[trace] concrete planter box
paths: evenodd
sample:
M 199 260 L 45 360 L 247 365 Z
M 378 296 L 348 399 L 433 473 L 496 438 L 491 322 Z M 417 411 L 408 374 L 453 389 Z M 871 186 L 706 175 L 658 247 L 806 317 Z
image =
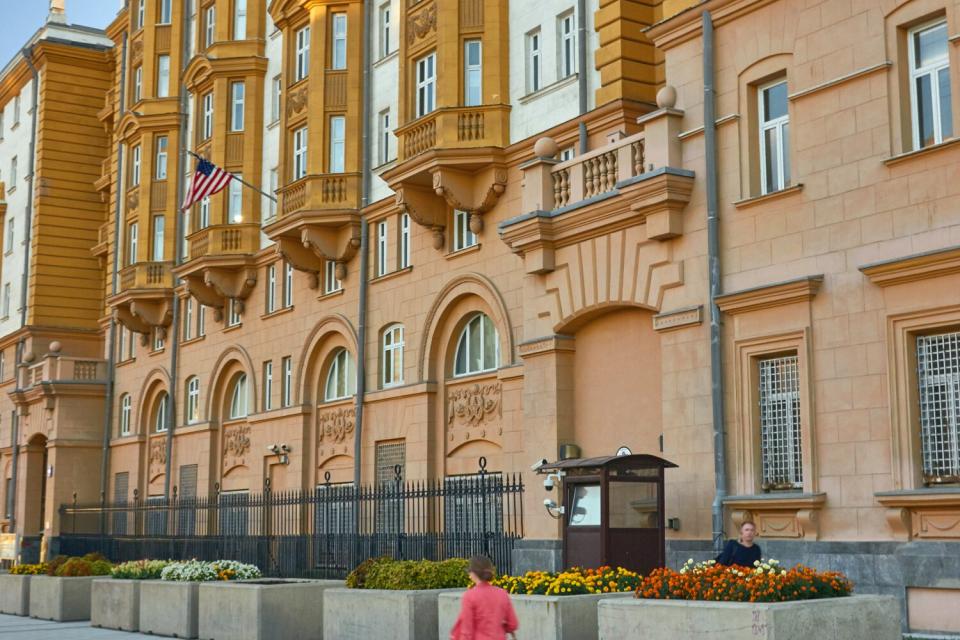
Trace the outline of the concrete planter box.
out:
M 349 589 L 329 589 L 324 596 L 324 637 L 340 640 L 367 640 L 374 638 L 381 640 L 436 640 L 438 636 L 438 598 L 442 593 L 462 592 L 462 589 L 396 591 L 384 590 Z M 442 640 L 447 640 L 448 635 L 444 635 Z
M 27 575 L 15 575 L 5 574 L 0 576 L 0 613 L 24 616 L 29 615 L 29 591 L 30 581 L 33 576 Z
M 525 640 L 594 640 L 598 639 L 597 619 L 599 602 L 606 599 L 632 597 L 632 593 L 623 593 L 558 596 L 530 595 L 511 595 L 511 601 L 518 618 L 519 628 L 518 635 Z M 442 593 L 438 599 L 439 635 L 441 640 L 447 640 L 460 611 L 463 593 Z
M 94 580 L 91 590 L 91 626 L 128 631 L 138 631 L 139 625 L 140 590 L 142 581 L 136 580 L 103 578 Z
M 601 640 L 620 640 L 624 638 L 642 637 L 646 640 L 674 640 L 687 637 L 692 640 L 728 640 L 732 638 L 750 638 L 772 640 L 901 640 L 900 606 L 893 596 L 864 595 L 841 598 L 781 603 L 723 603 L 717 602 L 648 600 L 631 598 L 604 601 L 599 604 L 599 636 Z
M 325 593 L 333 588 L 342 587 L 343 581 L 326 580 L 322 581 L 260 579 L 249 581 L 202 583 L 199 590 L 199 606 L 198 633 L 201 640 L 270 640 L 278 638 L 323 639 Z M 335 633 L 331 637 L 342 637 Z
M 30 582 L 30 617 L 58 621 L 57 622 L 90 620 L 91 588 L 95 577 L 63 577 L 33 576 Z
M 140 589 L 140 600 L 138 625 L 140 632 L 161 636 L 193 639 L 198 637 L 198 611 L 199 583 L 151 580 L 141 582 Z

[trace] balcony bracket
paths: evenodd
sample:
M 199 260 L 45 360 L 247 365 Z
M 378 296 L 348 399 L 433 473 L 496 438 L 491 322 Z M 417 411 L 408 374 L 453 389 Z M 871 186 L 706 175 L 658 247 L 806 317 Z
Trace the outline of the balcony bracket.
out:
M 243 313 L 244 301 L 249 295 L 256 284 L 257 270 L 252 267 L 235 268 L 215 267 L 207 267 L 195 272 L 183 275 L 188 291 L 202 304 L 214 309 L 214 317 L 217 322 L 223 321 L 223 310 L 228 300 L 233 300 L 239 313 Z
M 172 318 L 171 300 L 166 297 L 160 299 L 140 300 L 129 300 L 113 303 L 113 316 L 115 320 L 131 331 L 145 335 L 150 335 L 155 329 L 161 338 L 165 338 L 166 328 L 171 324 Z

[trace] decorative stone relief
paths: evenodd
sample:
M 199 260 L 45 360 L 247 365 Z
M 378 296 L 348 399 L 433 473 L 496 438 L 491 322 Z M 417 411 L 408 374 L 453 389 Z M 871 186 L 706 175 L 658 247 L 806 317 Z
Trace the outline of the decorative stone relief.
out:
M 250 451 L 250 429 L 249 425 L 243 424 L 225 427 L 223 437 L 223 468 L 225 472 L 237 466 L 246 465 L 245 455 Z
M 165 438 L 155 438 L 150 441 L 149 452 L 149 478 L 152 480 L 165 472 L 165 468 L 167 457 L 166 446 L 166 442 Z
M 300 112 L 307 106 L 308 98 L 308 87 L 303 87 L 298 90 L 291 93 L 287 96 L 286 113 L 288 118 Z
M 332 409 L 318 414 L 318 460 L 323 460 L 338 454 L 349 455 L 350 444 L 346 441 L 350 440 L 355 428 L 355 409 L 351 407 L 341 407 L 336 409 Z
M 484 384 L 480 383 L 450 390 L 447 397 L 448 413 L 447 426 L 449 441 L 465 440 L 502 435 L 502 385 L 498 382 Z
M 413 45 L 418 39 L 422 39 L 431 31 L 436 31 L 437 25 L 437 6 L 435 2 L 427 6 L 424 10 L 409 18 L 407 28 L 407 41 L 408 45 Z

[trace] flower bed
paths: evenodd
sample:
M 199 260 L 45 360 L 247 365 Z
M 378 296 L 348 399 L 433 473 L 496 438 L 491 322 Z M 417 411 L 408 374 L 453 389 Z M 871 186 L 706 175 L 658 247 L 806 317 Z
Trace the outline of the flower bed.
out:
M 171 564 L 171 561 L 161 560 L 140 560 L 126 562 L 116 565 L 112 570 L 111 575 L 114 579 L 131 580 L 156 580 L 161 579 L 162 571 Z
M 505 589 L 509 594 L 524 595 L 540 595 L 563 596 L 632 592 L 638 588 L 641 582 L 639 574 L 620 567 L 616 568 L 606 566 L 595 569 L 572 568 L 560 573 L 537 571 L 528 572 L 522 576 L 499 576 L 491 584 Z
M 209 562 L 205 561 L 192 560 L 190 561 L 169 563 L 161 571 L 160 576 L 163 581 L 196 582 L 229 581 L 236 580 L 249 580 L 262 577 L 258 567 L 230 560 L 221 560 Z
M 406 590 L 422 590 L 456 588 L 465 588 L 471 584 L 467 572 L 467 560 L 458 558 L 441 561 L 400 561 L 385 557 L 366 560 L 349 574 L 346 580 L 347 587 L 361 589 Z

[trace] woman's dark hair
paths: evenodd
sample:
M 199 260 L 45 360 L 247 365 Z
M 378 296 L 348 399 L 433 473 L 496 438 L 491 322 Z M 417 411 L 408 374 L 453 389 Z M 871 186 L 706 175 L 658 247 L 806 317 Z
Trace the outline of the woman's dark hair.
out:
M 491 560 L 484 556 L 473 556 L 469 562 L 469 571 L 475 574 L 477 577 L 485 582 L 489 582 L 493 579 L 495 569 Z

